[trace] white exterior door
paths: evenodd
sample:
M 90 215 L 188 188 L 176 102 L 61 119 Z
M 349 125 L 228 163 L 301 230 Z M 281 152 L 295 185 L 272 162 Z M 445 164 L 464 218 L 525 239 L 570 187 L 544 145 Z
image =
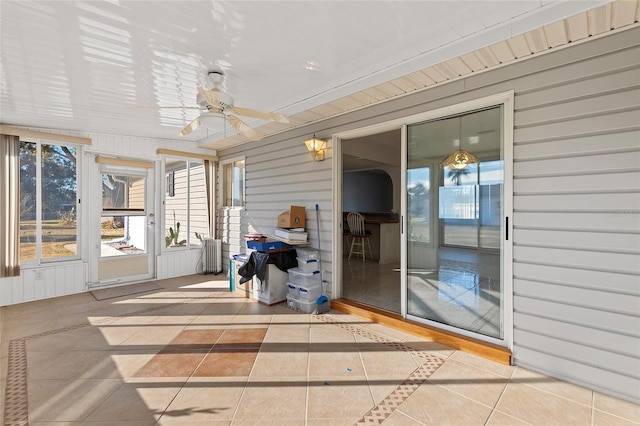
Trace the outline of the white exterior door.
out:
M 99 228 L 96 232 L 99 236 L 96 275 L 93 282 L 94 286 L 107 286 L 155 278 L 155 235 L 156 229 L 154 185 L 154 168 L 100 164 L 99 168 L 100 184 L 102 191 Z

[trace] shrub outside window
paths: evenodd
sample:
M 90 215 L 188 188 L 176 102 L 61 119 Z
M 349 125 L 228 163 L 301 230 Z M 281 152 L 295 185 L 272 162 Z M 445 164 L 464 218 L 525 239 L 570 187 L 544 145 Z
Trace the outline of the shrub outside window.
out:
M 198 161 L 166 158 L 165 164 L 164 235 L 163 247 L 172 249 L 182 247 L 201 246 L 196 234 L 207 238 L 209 233 L 204 162 Z

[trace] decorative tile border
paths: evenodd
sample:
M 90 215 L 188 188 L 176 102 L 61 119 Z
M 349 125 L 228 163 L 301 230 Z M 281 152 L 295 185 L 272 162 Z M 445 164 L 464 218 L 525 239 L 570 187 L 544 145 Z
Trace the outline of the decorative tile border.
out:
M 314 315 L 314 318 L 326 323 L 334 325 L 381 344 L 391 347 L 400 351 L 407 352 L 427 361 L 419 367 L 393 391 L 378 404 L 366 413 L 362 418 L 358 420 L 357 425 L 380 425 L 407 399 L 444 363 L 445 359 L 425 351 L 419 351 L 401 342 L 397 342 L 379 334 L 348 323 L 343 323 L 330 316 L 322 315 Z
M 24 426 L 29 425 L 28 407 L 27 370 L 27 363 L 26 342 L 29 340 L 52 335 L 99 324 L 103 324 L 111 322 L 119 318 L 130 316 L 136 316 L 156 310 L 164 309 L 176 306 L 200 299 L 206 299 L 207 297 L 189 298 L 180 302 L 170 303 L 116 316 L 107 317 L 91 323 L 78 324 L 14 339 L 9 342 L 7 380 L 5 392 L 3 424 L 7 426 Z
M 94 322 L 65 327 L 11 340 L 9 344 L 7 382 L 5 391 L 4 424 L 8 426 L 29 426 L 28 407 L 27 378 L 27 363 L 26 342 L 29 340 L 95 325 L 108 323 L 122 317 L 135 316 L 188 303 L 193 301 L 217 297 L 222 294 L 216 294 L 211 296 L 190 298 L 179 302 L 170 303 L 116 316 L 107 317 Z M 445 359 L 425 351 L 419 351 L 403 343 L 392 340 L 382 335 L 352 324 L 341 322 L 329 315 L 324 314 L 312 315 L 317 320 L 342 328 L 360 336 L 400 351 L 406 352 L 427 361 L 418 368 L 382 401 L 370 410 L 358 421 L 356 425 L 380 425 L 408 398 L 412 395 L 419 386 L 425 382 L 438 367 L 443 364 Z
M 8 426 L 20 426 L 29 424 L 28 417 L 27 378 L 27 365 L 26 346 L 25 339 L 15 339 L 9 342 L 8 363 L 8 370 L 5 394 L 4 419 L 4 424 Z

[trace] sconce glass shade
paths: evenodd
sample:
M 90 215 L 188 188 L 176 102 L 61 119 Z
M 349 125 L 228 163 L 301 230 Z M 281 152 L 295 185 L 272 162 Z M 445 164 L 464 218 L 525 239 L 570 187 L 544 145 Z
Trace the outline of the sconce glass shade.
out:
M 454 152 L 447 157 L 440 165 L 442 168 L 447 167 L 454 170 L 461 170 L 466 168 L 469 164 L 474 163 L 480 163 L 480 160 L 473 154 L 467 151 L 461 149 Z
M 315 136 L 311 139 L 307 140 L 304 142 L 310 152 L 315 152 L 323 150 L 326 148 L 326 141 L 319 139 L 318 140 Z
M 328 143 L 324 140 L 316 138 L 315 135 L 311 139 L 304 141 L 307 148 L 311 153 L 314 161 L 319 161 L 324 160 L 326 144 Z

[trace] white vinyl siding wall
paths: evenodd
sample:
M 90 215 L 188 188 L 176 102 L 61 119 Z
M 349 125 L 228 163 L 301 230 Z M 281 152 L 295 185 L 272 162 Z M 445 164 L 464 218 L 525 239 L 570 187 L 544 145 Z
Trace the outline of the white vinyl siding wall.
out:
M 302 141 L 314 133 L 328 140 L 331 135 L 511 90 L 515 92 L 513 228 L 514 341 L 513 356 L 516 364 L 639 403 L 640 398 L 640 28 L 634 28 L 478 74 L 267 138 L 261 142 L 242 145 L 221 152 L 223 159 L 246 154 L 247 210 L 229 220 L 222 217 L 217 229 L 231 240 L 231 253 L 245 250 L 242 235 L 250 230 L 267 233 L 275 227 L 276 215 L 293 204 L 306 206 L 311 245 L 317 247 L 314 205 L 320 204 L 323 270 L 330 270 L 332 186 L 331 177 L 331 148 L 326 161 L 313 163 Z
M 246 203 L 244 209 L 232 208 L 223 208 L 218 210 L 217 219 L 217 235 L 223 242 L 224 269 L 227 270 L 229 256 L 246 251 L 245 234 L 255 232 L 271 235 L 276 227 L 277 216 L 284 211 L 288 211 L 291 205 L 304 206 L 306 210 L 306 229 L 309 235 L 310 247 L 318 249 L 317 226 L 315 204 L 319 206 L 322 258 L 322 270 L 331 271 L 330 253 L 331 243 L 331 211 L 332 203 L 331 180 L 331 156 L 329 150 L 325 161 L 313 162 L 301 136 L 293 141 L 289 140 L 268 144 L 264 144 L 260 142 L 243 145 L 225 151 L 225 158 L 232 158 L 239 152 L 246 153 L 245 177 Z M 218 193 L 217 207 L 222 201 Z
M 574 382 L 588 384 L 625 398 L 640 402 L 640 63 L 640 47 L 634 47 L 592 57 L 529 77 L 528 84 L 516 92 L 514 142 L 514 362 Z

